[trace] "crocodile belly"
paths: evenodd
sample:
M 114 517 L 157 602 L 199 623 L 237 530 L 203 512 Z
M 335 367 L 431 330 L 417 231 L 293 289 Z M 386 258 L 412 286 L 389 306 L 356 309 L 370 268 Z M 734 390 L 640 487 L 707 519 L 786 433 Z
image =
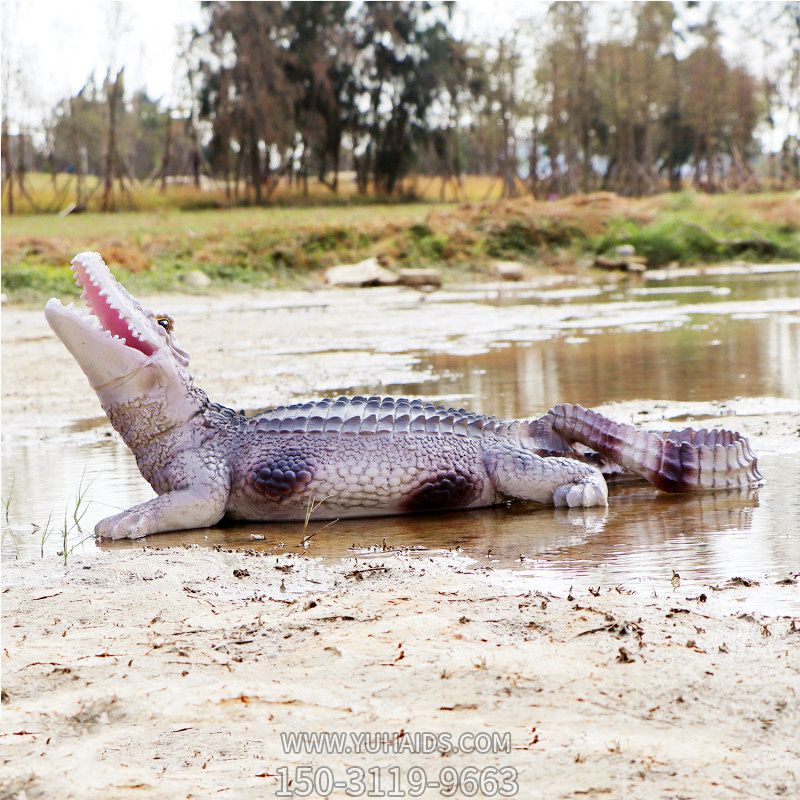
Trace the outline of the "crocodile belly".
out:
M 346 434 L 265 434 L 255 437 L 249 436 L 232 452 L 233 480 L 227 511 L 232 518 L 251 520 L 303 520 L 312 501 L 314 520 L 467 508 L 494 504 L 499 499 L 488 477 L 483 461 L 483 442 L 464 436 L 450 435 L 414 436 Z

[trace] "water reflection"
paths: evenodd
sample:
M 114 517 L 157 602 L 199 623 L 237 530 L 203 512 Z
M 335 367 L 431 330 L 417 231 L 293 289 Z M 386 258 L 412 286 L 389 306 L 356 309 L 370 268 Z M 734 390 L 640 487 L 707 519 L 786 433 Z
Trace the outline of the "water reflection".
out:
M 386 548 L 460 548 L 491 563 L 507 567 L 541 561 L 576 574 L 586 574 L 605 564 L 614 575 L 616 562 L 637 553 L 650 553 L 647 561 L 639 564 L 640 575 L 662 573 L 677 564 L 674 553 L 664 552 L 670 542 L 694 550 L 690 558 L 699 565 L 698 578 L 716 573 L 709 534 L 720 535 L 728 531 L 745 532 L 753 528 L 754 510 L 759 507 L 757 490 L 678 496 L 657 495 L 650 487 L 638 485 L 614 488 L 609 509 L 547 509 L 523 503 L 487 510 L 339 521 L 327 528 L 324 523 L 310 525 L 310 532 L 315 533 L 310 547 L 302 548 L 303 526 L 299 523 L 225 525 L 206 530 L 207 543 L 228 547 L 248 547 L 265 552 L 304 551 L 328 557 L 365 557 L 374 550 L 374 557 L 383 557 Z M 185 542 L 184 535 L 159 537 L 158 544 Z M 125 548 L 132 544 L 125 542 L 112 545 Z
M 420 354 L 422 366 L 431 368 L 434 380 L 413 384 L 386 385 L 386 392 L 461 399 L 482 410 L 504 416 L 529 416 L 566 401 L 590 405 L 639 398 L 666 398 L 679 401 L 705 401 L 746 396 L 769 396 L 800 399 L 800 319 L 769 316 L 763 319 L 742 319 L 694 317 L 690 324 L 664 330 L 631 330 L 627 329 L 580 330 L 577 344 L 572 336 L 559 336 L 547 341 L 522 344 L 508 343 L 484 353 L 464 355 L 442 353 Z M 369 393 L 371 387 L 359 386 L 355 391 Z
M 315 533 L 308 548 L 302 547 L 303 527 L 300 523 L 254 524 L 224 524 L 196 535 L 168 534 L 146 542 L 148 546 L 179 546 L 189 541 L 228 548 L 246 548 L 269 554 L 301 551 L 313 556 L 382 562 L 392 558 L 393 551 L 421 548 L 424 552 L 459 548 L 486 566 L 516 569 L 537 579 L 537 587 L 564 593 L 573 585 L 641 585 L 649 590 L 670 591 L 673 572 L 679 572 L 684 586 L 696 586 L 698 593 L 738 575 L 762 581 L 761 595 L 748 601 L 784 613 L 800 609 L 798 594 L 775 586 L 775 581 L 800 564 L 800 501 L 794 476 L 795 458 L 768 453 L 762 463 L 766 481 L 764 488 L 679 496 L 660 495 L 643 484 L 613 486 L 608 510 L 553 510 L 526 504 L 462 513 L 447 513 L 339 521 L 329 527 L 312 522 L 308 532 Z M 143 546 L 143 542 L 120 542 L 103 545 L 111 549 Z

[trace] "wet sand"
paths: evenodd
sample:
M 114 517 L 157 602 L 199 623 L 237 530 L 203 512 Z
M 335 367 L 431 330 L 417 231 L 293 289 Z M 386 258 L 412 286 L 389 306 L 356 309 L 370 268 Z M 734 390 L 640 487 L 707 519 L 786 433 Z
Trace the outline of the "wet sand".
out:
M 545 550 L 562 548 L 571 525 L 586 563 L 632 548 L 631 532 L 657 550 L 684 533 L 707 532 L 696 553 L 711 550 L 729 518 L 767 509 L 766 525 L 782 535 L 775 568 L 765 569 L 764 541 L 744 528 L 727 546 L 741 549 L 728 574 L 675 580 L 667 561 L 642 580 L 618 580 L 613 572 L 558 585 L 509 565 L 478 538 L 469 558 L 452 548 L 452 532 L 475 523 L 452 519 L 423 541 L 426 550 L 402 551 L 402 545 L 419 545 L 419 535 L 401 536 L 391 520 L 372 520 L 360 530 L 360 549 L 331 528 L 303 554 L 288 555 L 248 527 L 208 532 L 220 548 L 189 546 L 190 535 L 151 537 L 144 545 L 78 549 L 67 555 L 3 562 L 3 644 L 2 797 L 139 797 L 274 796 L 280 787 L 280 767 L 330 766 L 341 779 L 347 766 L 378 767 L 387 793 L 390 766 L 424 768 L 431 782 L 443 767 L 506 766 L 518 770 L 519 797 L 791 797 L 799 792 L 800 595 L 794 546 L 800 443 L 794 325 L 779 321 L 798 312 L 797 301 L 780 297 L 749 304 L 748 314 L 771 314 L 770 349 L 745 351 L 746 359 L 789 354 L 789 362 L 773 364 L 762 388 L 778 398 L 719 396 L 725 403 L 629 401 L 604 406 L 613 417 L 657 427 L 673 427 L 686 418 L 743 429 L 768 457 L 775 490 L 757 502 L 710 496 L 696 504 L 659 505 L 648 487 L 633 489 L 636 508 L 653 509 L 650 527 L 637 520 L 594 537 L 591 516 L 564 520 L 549 511 L 536 517 L 536 539 L 554 537 Z M 580 308 L 587 287 L 529 286 L 539 304 L 534 319 L 529 306 L 507 302 L 504 286 L 429 296 L 401 290 L 275 294 L 219 298 L 164 298 L 157 304 L 177 316 L 180 336 L 192 353 L 195 378 L 215 399 L 250 409 L 346 386 L 386 386 L 423 384 L 452 363 L 436 364 L 435 353 L 488 354 L 496 341 L 533 342 L 571 325 L 609 324 L 613 315 Z M 83 377 L 37 311 L 3 310 L 3 457 L 19 448 L 99 447 L 109 433 Z M 281 750 L 280 732 L 322 730 L 391 732 L 510 732 L 512 751 L 485 755 L 400 753 L 292 755 Z M 646 333 L 688 324 L 686 314 L 666 303 L 625 309 L 623 323 Z M 123 505 L 150 495 L 133 471 L 129 493 L 108 499 Z M 551 398 L 544 392 L 523 397 L 531 414 Z M 518 399 L 483 411 L 517 413 Z M 680 375 L 661 375 L 681 400 Z M 574 294 L 568 307 L 556 298 L 563 292 Z M 456 384 L 454 402 L 469 392 Z M 671 531 L 680 519 L 688 530 Z M 708 316 L 722 308 L 709 302 Z

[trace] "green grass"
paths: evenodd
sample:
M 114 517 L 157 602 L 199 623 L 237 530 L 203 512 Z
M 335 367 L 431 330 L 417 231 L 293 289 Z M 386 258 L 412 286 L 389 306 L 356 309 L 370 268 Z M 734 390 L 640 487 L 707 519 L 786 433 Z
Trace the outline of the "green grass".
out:
M 2 498 L 2 504 L 4 507 L 4 511 L 5 521 L 7 525 L 9 522 L 9 515 L 13 494 L 15 483 L 15 476 L 12 476 L 11 486 L 10 486 L 8 494 L 5 498 Z
M 683 193 L 631 200 L 603 194 L 547 202 L 528 199 L 463 205 L 383 204 L 303 208 L 248 208 L 196 211 L 172 210 L 67 216 L 20 216 L 4 218 L 2 289 L 12 300 L 37 301 L 49 295 L 71 295 L 75 290 L 67 265 L 74 254 L 83 250 L 99 250 L 124 283 L 135 292 L 188 291 L 185 274 L 198 268 L 212 279 L 212 289 L 252 287 L 271 288 L 298 287 L 320 282 L 324 268 L 377 255 L 389 267 L 436 267 L 451 281 L 485 275 L 490 262 L 497 259 L 521 260 L 533 269 L 585 270 L 595 256 L 611 252 L 620 244 L 632 244 L 651 267 L 733 260 L 800 260 L 800 201 L 792 194 L 728 195 L 711 196 Z
M 650 267 L 659 267 L 674 263 L 708 263 L 736 259 L 748 261 L 800 260 L 800 221 L 796 207 L 785 206 L 783 200 L 800 206 L 800 199 L 789 195 L 720 196 L 716 198 L 699 197 L 691 193 L 668 196 L 656 220 L 646 223 L 621 216 L 611 217 L 604 233 L 591 239 L 591 249 L 598 254 L 610 251 L 616 246 L 625 243 L 632 244 L 639 255 L 646 257 Z
M 208 211 L 127 212 L 116 214 L 91 213 L 67 217 L 21 216 L 4 218 L 2 289 L 11 299 L 38 300 L 46 295 L 70 293 L 75 289 L 67 265 L 74 254 L 83 250 L 99 250 L 125 284 L 135 291 L 181 290 L 185 273 L 200 268 L 216 284 L 234 286 L 290 287 L 303 285 L 309 274 L 343 261 L 356 260 L 375 254 L 373 246 L 399 230 L 423 221 L 434 206 L 423 204 L 312 208 L 257 208 Z
M 424 220 L 431 209 L 444 207 L 437 204 L 414 203 L 410 204 L 393 204 L 296 208 L 258 207 L 215 210 L 183 211 L 172 209 L 162 211 L 122 212 L 114 214 L 88 213 L 64 217 L 43 215 L 3 216 L 3 237 L 38 237 L 98 239 L 111 237 L 130 238 L 136 241 L 175 233 L 190 237 L 225 234 L 251 230 L 279 231 L 316 230 L 322 227 L 349 226 L 378 221 L 388 224 L 410 225 Z

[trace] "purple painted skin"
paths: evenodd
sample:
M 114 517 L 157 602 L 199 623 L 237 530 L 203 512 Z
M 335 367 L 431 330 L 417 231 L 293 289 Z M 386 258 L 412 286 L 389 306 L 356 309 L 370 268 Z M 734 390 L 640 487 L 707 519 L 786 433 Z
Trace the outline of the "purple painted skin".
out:
M 749 486 L 762 479 L 747 440 L 731 431 L 687 430 L 660 435 L 617 423 L 581 406 L 559 405 L 538 420 L 503 420 L 414 400 L 373 397 L 338 398 L 282 407 L 249 418 L 212 402 L 192 382 L 186 353 L 176 344 L 172 320 L 143 308 L 113 277 L 98 253 L 82 253 L 73 259 L 72 268 L 92 316 L 50 299 L 45 311 L 48 322 L 79 363 L 114 426 L 135 455 L 140 471 L 159 496 L 97 523 L 96 534 L 115 539 L 214 525 L 224 516 L 253 521 L 302 520 L 313 500 L 315 518 L 374 516 L 434 510 L 484 507 L 515 499 L 568 507 L 606 506 L 608 493 L 604 474 L 634 473 L 666 491 L 688 491 Z

